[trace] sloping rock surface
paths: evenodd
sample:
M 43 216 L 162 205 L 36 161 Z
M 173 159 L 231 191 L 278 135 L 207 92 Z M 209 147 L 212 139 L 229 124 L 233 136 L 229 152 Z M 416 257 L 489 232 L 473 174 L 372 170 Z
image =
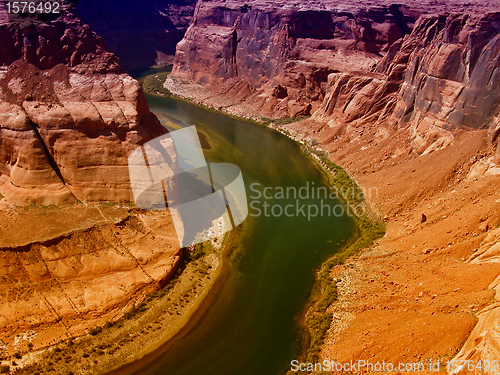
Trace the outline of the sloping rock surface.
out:
M 119 317 L 148 293 L 157 289 L 170 279 L 180 260 L 181 253 L 170 216 L 165 212 L 131 212 L 130 206 L 103 205 L 89 201 L 132 201 L 132 195 L 127 164 L 129 154 L 146 142 L 167 132 L 149 110 L 139 83 L 124 72 L 117 57 L 108 51 L 102 39 L 77 17 L 70 3 L 64 2 L 61 14 L 26 17 L 7 14 L 5 3 L 0 2 L 0 142 L 0 280 L 0 357 L 18 350 L 25 351 L 30 341 L 37 348 L 85 333 L 91 327 Z
M 483 41 L 493 39 L 498 32 L 495 14 L 483 14 L 496 9 L 493 3 L 469 3 L 451 2 L 420 4 L 411 1 L 399 6 L 382 0 L 376 3 L 319 1 L 314 3 L 294 1 L 283 4 L 275 2 L 253 1 L 244 5 L 230 1 L 202 1 L 196 9 L 194 20 L 182 41 L 178 43 L 173 76 L 213 87 L 214 94 L 233 98 L 233 105 L 240 104 L 259 111 L 262 115 L 274 118 L 308 115 L 319 109 L 317 116 L 343 123 L 366 119 L 372 122 L 380 115 L 384 118 L 391 116 L 402 124 L 408 122 L 413 112 L 414 122 L 420 122 L 419 111 L 430 92 L 436 92 L 435 107 L 441 102 L 444 106 L 436 126 L 441 128 L 446 122 L 450 127 L 478 125 L 496 104 L 494 99 L 475 98 L 474 94 L 495 69 L 495 48 Z M 455 98 L 461 82 L 466 79 L 470 89 L 464 91 L 461 98 Z M 444 11 L 458 11 L 465 8 L 470 14 L 434 15 Z M 423 147 L 429 140 L 416 139 L 416 146 Z M 476 108 L 475 120 L 471 120 L 470 107 Z M 470 103 L 463 114 L 459 108 L 465 102 Z M 417 85 L 430 75 L 427 86 Z M 434 107 L 424 113 L 428 117 L 436 111 Z M 419 64 L 425 54 L 427 63 Z M 496 86 L 490 82 L 491 90 Z

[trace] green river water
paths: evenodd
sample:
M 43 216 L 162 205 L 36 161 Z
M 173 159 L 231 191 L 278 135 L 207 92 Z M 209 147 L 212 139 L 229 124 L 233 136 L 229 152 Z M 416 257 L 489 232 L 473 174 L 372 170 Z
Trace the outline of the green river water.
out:
M 230 249 L 225 257 L 221 282 L 209 304 L 193 324 L 174 340 L 151 356 L 121 369 L 121 373 L 159 375 L 278 375 L 290 368 L 290 363 L 298 354 L 299 322 L 314 283 L 314 272 L 328 256 L 336 252 L 356 231 L 354 221 L 346 216 L 339 217 L 329 216 L 310 218 L 296 212 L 297 202 L 292 196 L 287 199 L 276 197 L 278 190 L 268 190 L 268 204 L 282 206 L 294 204 L 293 217 L 279 216 L 279 208 L 266 217 L 263 210 L 264 199 L 255 199 L 262 187 L 309 187 L 309 196 L 313 187 L 325 186 L 325 175 L 311 160 L 302 154 L 297 143 L 272 130 L 209 111 L 184 101 L 146 96 L 151 109 L 162 120 L 184 125 L 195 125 L 207 138 L 212 147 L 204 152 L 208 161 L 234 163 L 241 169 L 247 190 L 248 202 L 263 211 L 256 217 L 257 210 L 250 208 L 249 215 L 242 225 L 236 248 Z M 298 205 L 319 204 L 319 199 L 298 199 Z M 330 206 L 341 202 L 328 200 Z

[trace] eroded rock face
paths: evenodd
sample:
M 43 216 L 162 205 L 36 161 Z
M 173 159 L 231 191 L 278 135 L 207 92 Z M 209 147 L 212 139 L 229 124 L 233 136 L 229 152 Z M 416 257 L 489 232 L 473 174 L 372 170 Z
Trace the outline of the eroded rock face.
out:
M 346 128 L 356 128 L 363 124 L 375 124 L 393 131 L 401 129 L 409 133 L 413 150 L 418 154 L 425 154 L 448 146 L 454 140 L 453 131 L 457 129 L 490 129 L 490 141 L 495 141 L 499 129 L 498 73 L 500 54 L 498 46 L 500 36 L 498 26 L 499 13 L 491 13 L 484 15 L 459 14 L 441 15 L 424 15 L 419 18 L 411 34 L 395 42 L 373 70 L 374 75 L 350 76 L 338 73 L 329 76 L 327 93 L 321 109 L 315 113 L 314 118 L 320 121 L 327 121 L 336 134 L 342 134 Z
M 1 63 L 9 66 L 0 71 L 0 170 L 2 174 L 0 192 L 10 203 L 19 205 L 38 204 L 57 204 L 75 201 L 99 200 L 128 201 L 132 198 L 128 177 L 127 160 L 129 154 L 141 144 L 166 132 L 155 117 L 150 113 L 139 83 L 123 72 L 117 57 L 106 51 L 104 42 L 74 15 L 70 8 L 53 20 L 40 20 L 22 21 L 10 19 L 3 14 L 0 30 L 4 35 L 0 41 L 1 48 L 9 52 L 0 56 Z
M 100 325 L 119 317 L 148 293 L 162 286 L 170 279 L 182 256 L 178 243 L 174 238 L 175 232 L 171 218 L 166 211 L 132 212 L 122 207 L 86 207 L 82 205 L 70 208 L 46 210 L 40 209 L 22 210 L 17 215 L 3 211 L 0 223 L 3 233 L 9 233 L 17 224 L 22 232 L 29 233 L 28 226 L 37 226 L 35 237 L 30 235 L 6 237 L 0 242 L 0 272 L 1 288 L 0 311 L 1 341 L 6 347 L 0 347 L 0 354 L 4 356 L 4 349 L 11 353 L 17 350 L 25 350 L 27 343 L 32 342 L 37 348 L 64 339 L 80 335 L 93 326 Z M 60 225 L 51 225 L 53 220 Z M 61 231 L 69 231 L 61 236 Z M 23 245 L 16 247 L 16 242 Z
M 383 120 L 394 113 L 394 118 L 407 117 L 411 99 L 409 87 L 413 79 L 409 70 L 422 69 L 422 74 L 428 74 L 417 62 L 427 55 L 428 65 L 448 81 L 459 79 L 448 75 L 460 74 L 457 66 L 461 49 L 457 47 L 459 33 L 463 41 L 469 41 L 474 67 L 483 47 L 495 55 L 493 46 L 480 45 L 472 40 L 483 40 L 496 36 L 494 16 L 443 16 L 427 15 L 417 20 L 422 13 L 461 9 L 461 4 L 454 2 L 419 4 L 409 2 L 402 6 L 383 1 L 372 4 L 347 1 L 333 4 L 327 0 L 313 3 L 294 1 L 283 4 L 255 0 L 244 5 L 230 1 L 204 1 L 199 3 L 193 21 L 184 38 L 178 45 L 173 75 L 188 80 L 214 87 L 214 92 L 231 97 L 269 117 L 291 117 L 311 114 L 319 109 L 318 118 L 346 122 L 376 121 L 381 114 Z M 488 111 L 484 98 L 475 98 L 473 90 L 464 94 L 456 104 L 465 103 L 477 109 L 474 122 L 481 123 L 483 110 Z M 440 94 L 446 103 L 454 103 L 456 91 L 461 88 L 449 81 Z M 477 13 L 482 7 L 486 11 L 495 7 L 491 4 L 470 3 L 467 10 Z M 442 82 L 435 82 L 430 77 L 425 92 L 439 92 Z M 461 121 L 459 111 L 451 115 L 453 126 Z M 480 86 L 483 82 L 470 71 L 467 75 Z M 349 108 L 342 107 L 343 100 L 337 101 L 338 93 L 348 101 Z M 428 148 L 416 138 L 415 148 Z M 484 55 L 481 61 L 490 61 L 494 57 Z M 405 85 L 398 95 L 399 85 L 404 79 Z M 345 73 L 352 78 L 337 79 Z M 418 92 L 423 87 L 413 84 Z M 336 102 L 331 102 L 332 95 Z
M 419 153 L 429 152 L 450 142 L 452 137 L 449 131 L 456 129 L 479 129 L 490 128 L 494 132 L 499 125 L 499 101 L 500 95 L 498 70 L 500 66 L 500 13 L 491 13 L 484 15 L 453 14 L 446 16 L 435 15 L 422 17 L 417 24 L 412 34 L 404 40 L 389 67 L 393 66 L 411 53 L 398 100 L 392 117 L 398 122 L 398 127 L 410 127 L 414 133 L 414 144 Z M 493 141 L 496 137 L 493 132 L 489 140 Z
M 84 333 L 92 326 L 101 325 L 120 316 L 147 293 L 157 289 L 170 279 L 178 264 L 181 254 L 170 216 L 165 212 L 132 212 L 126 207 L 116 206 L 112 208 L 95 204 L 77 205 L 76 201 L 132 201 L 128 169 L 128 155 L 141 145 L 167 132 L 149 110 L 139 83 L 124 72 L 117 57 L 108 51 L 102 39 L 76 17 L 69 3 L 63 2 L 64 11 L 59 15 L 25 18 L 7 15 L 3 1 L 0 5 L 0 139 L 0 225 L 3 236 L 0 245 L 0 301 L 0 355 L 26 349 L 28 342 L 40 347 Z M 36 207 L 18 212 L 12 205 L 59 205 L 68 203 L 76 203 L 62 208 Z
M 409 1 L 403 7 L 380 2 L 375 5 L 347 2 L 334 5 L 326 1 L 315 3 L 288 2 L 286 7 L 278 7 L 275 2 L 254 1 L 243 7 L 232 2 L 208 1 L 200 3 L 191 26 L 178 46 L 173 75 L 212 87 L 215 94 L 232 98 L 268 117 L 279 118 L 313 114 L 314 120 L 327 123 L 333 136 L 369 123 L 384 127 L 387 134 L 402 127 L 410 133 L 413 151 L 423 154 L 448 146 L 453 140 L 452 130 L 490 128 L 490 140 L 494 141 L 500 132 L 497 76 L 499 53 L 498 13 L 487 13 L 496 8 L 491 4 L 470 3 L 466 13 L 439 13 L 444 10 L 457 12 L 463 5 L 457 2 L 445 2 L 441 4 L 417 4 Z
M 274 3 L 254 1 L 244 6 L 231 2 L 200 2 L 192 23 L 183 40 L 178 44 L 173 74 L 181 78 L 205 84 L 233 87 L 242 81 L 254 90 L 241 90 L 241 99 L 250 103 L 264 114 L 276 117 L 293 117 L 299 115 L 306 115 L 319 108 L 327 90 L 329 74 L 337 72 L 349 73 L 368 72 L 375 66 L 384 52 L 397 40 L 408 33 L 416 18 L 414 12 L 405 7 L 394 6 L 365 8 L 354 6 L 346 10 L 304 2 L 287 3 L 287 7 L 279 7 Z
M 484 362 L 494 364 L 494 361 L 498 362 L 500 354 L 499 348 L 500 342 L 498 334 L 500 330 L 499 324 L 500 310 L 500 276 L 493 281 L 489 288 L 496 290 L 495 302 L 481 311 L 477 314 L 479 321 L 467 339 L 461 350 L 454 359 L 458 365 L 466 361 L 476 364 L 482 363 L 481 373 L 488 374 L 492 374 L 496 372 L 493 366 L 484 367 Z M 500 237 L 500 230 L 497 228 L 489 232 L 473 255 L 469 258 L 468 263 L 474 264 L 499 263 Z M 462 369 L 458 366 L 454 366 L 449 368 L 450 374 L 472 374 L 477 373 L 474 367 L 465 365 Z

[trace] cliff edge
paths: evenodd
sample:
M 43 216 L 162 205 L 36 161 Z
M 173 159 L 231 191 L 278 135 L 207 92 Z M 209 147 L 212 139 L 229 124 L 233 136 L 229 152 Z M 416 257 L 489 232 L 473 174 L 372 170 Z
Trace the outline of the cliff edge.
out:
M 78 19 L 70 6 L 61 14 L 52 16 L 51 20 L 32 18 L 24 19 L 18 15 L 9 15 L 3 5 L 0 11 L 1 48 L 0 64 L 4 66 L 0 71 L 0 126 L 0 150 L 1 193 L 9 203 L 18 205 L 41 204 L 56 204 L 80 201 L 130 201 L 131 193 L 127 167 L 127 156 L 140 145 L 166 132 L 157 119 L 150 113 L 140 85 L 123 71 L 116 56 L 108 52 L 104 43 L 89 27 Z

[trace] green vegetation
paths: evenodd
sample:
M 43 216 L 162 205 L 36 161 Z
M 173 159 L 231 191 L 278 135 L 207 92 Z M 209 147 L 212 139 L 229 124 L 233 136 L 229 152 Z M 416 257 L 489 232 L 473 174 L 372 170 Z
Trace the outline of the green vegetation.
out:
M 324 152 L 313 148 L 318 145 L 318 141 L 314 140 L 309 143 L 303 144 L 301 147 L 302 152 L 308 156 L 312 157 L 320 162 L 327 173 L 330 186 L 334 186 L 339 190 L 345 192 L 349 192 L 349 197 L 347 203 L 352 205 L 356 205 L 364 202 L 366 198 L 363 191 L 344 169 L 332 162 Z
M 343 264 L 347 259 L 356 254 L 363 249 L 371 246 L 375 240 L 383 236 L 385 232 L 383 223 L 368 218 L 364 216 L 357 219 L 358 233 L 354 240 L 345 247 L 341 252 L 337 253 L 324 262 L 320 271 L 317 277 L 317 283 L 319 291 L 315 301 L 309 312 L 305 322 L 305 326 L 309 335 L 309 344 L 305 354 L 305 362 L 318 362 L 321 349 L 327 331 L 330 327 L 332 319 L 332 314 L 327 311 L 328 307 L 337 300 L 337 280 L 334 280 L 330 275 L 335 266 Z
M 284 125 L 289 124 L 303 120 L 310 117 L 311 116 L 300 116 L 298 117 L 294 117 L 279 119 L 274 119 L 263 117 L 261 122 L 260 125 L 267 126 L 273 123 L 276 125 Z
M 25 210 L 37 209 L 50 210 L 54 210 L 59 209 L 59 207 L 55 205 L 43 205 L 31 204 L 33 205 L 25 206 L 22 208 Z
M 337 287 L 337 281 L 330 276 L 334 267 L 342 264 L 348 259 L 363 249 L 370 247 L 376 239 L 381 238 L 385 232 L 385 226 L 383 222 L 372 217 L 376 216 L 369 212 L 356 218 L 358 232 L 348 244 L 339 252 L 335 254 L 323 263 L 317 277 L 316 291 L 312 298 L 312 304 L 307 314 L 304 324 L 308 334 L 308 339 L 303 355 L 305 362 L 320 362 L 319 354 L 327 332 L 331 325 L 333 314 L 326 311 L 337 298 L 338 294 Z M 316 145 L 312 142 L 302 146 L 302 151 L 309 156 L 317 158 L 327 174 L 330 184 L 341 191 L 349 191 L 350 193 L 342 196 L 348 206 L 366 204 L 364 192 L 349 175 L 341 167 L 330 161 L 326 154 L 311 147 Z
M 167 72 L 163 72 L 152 75 L 146 77 L 143 83 L 143 88 L 146 93 L 151 94 L 163 96 L 170 96 L 172 93 L 167 89 L 163 85 L 169 73 Z
M 332 313 L 324 313 L 322 314 L 315 314 L 311 315 L 306 318 L 305 324 L 309 332 L 310 338 L 309 348 L 308 348 L 305 362 L 310 362 L 312 363 L 319 362 L 319 354 L 321 350 L 321 345 L 323 344 L 326 333 L 330 326 L 333 317 Z
M 108 201 L 102 201 L 104 202 L 100 202 L 100 205 L 104 207 L 112 207 L 118 204 L 116 202 Z
M 212 244 L 211 240 L 207 241 L 205 241 L 191 246 L 188 248 L 189 252 L 188 251 L 187 257 L 188 261 L 198 260 L 202 257 L 207 254 L 214 253 L 215 250 Z M 204 232 L 195 237 L 195 243 L 196 241 L 198 236 L 204 236 L 205 234 L 205 230 Z

